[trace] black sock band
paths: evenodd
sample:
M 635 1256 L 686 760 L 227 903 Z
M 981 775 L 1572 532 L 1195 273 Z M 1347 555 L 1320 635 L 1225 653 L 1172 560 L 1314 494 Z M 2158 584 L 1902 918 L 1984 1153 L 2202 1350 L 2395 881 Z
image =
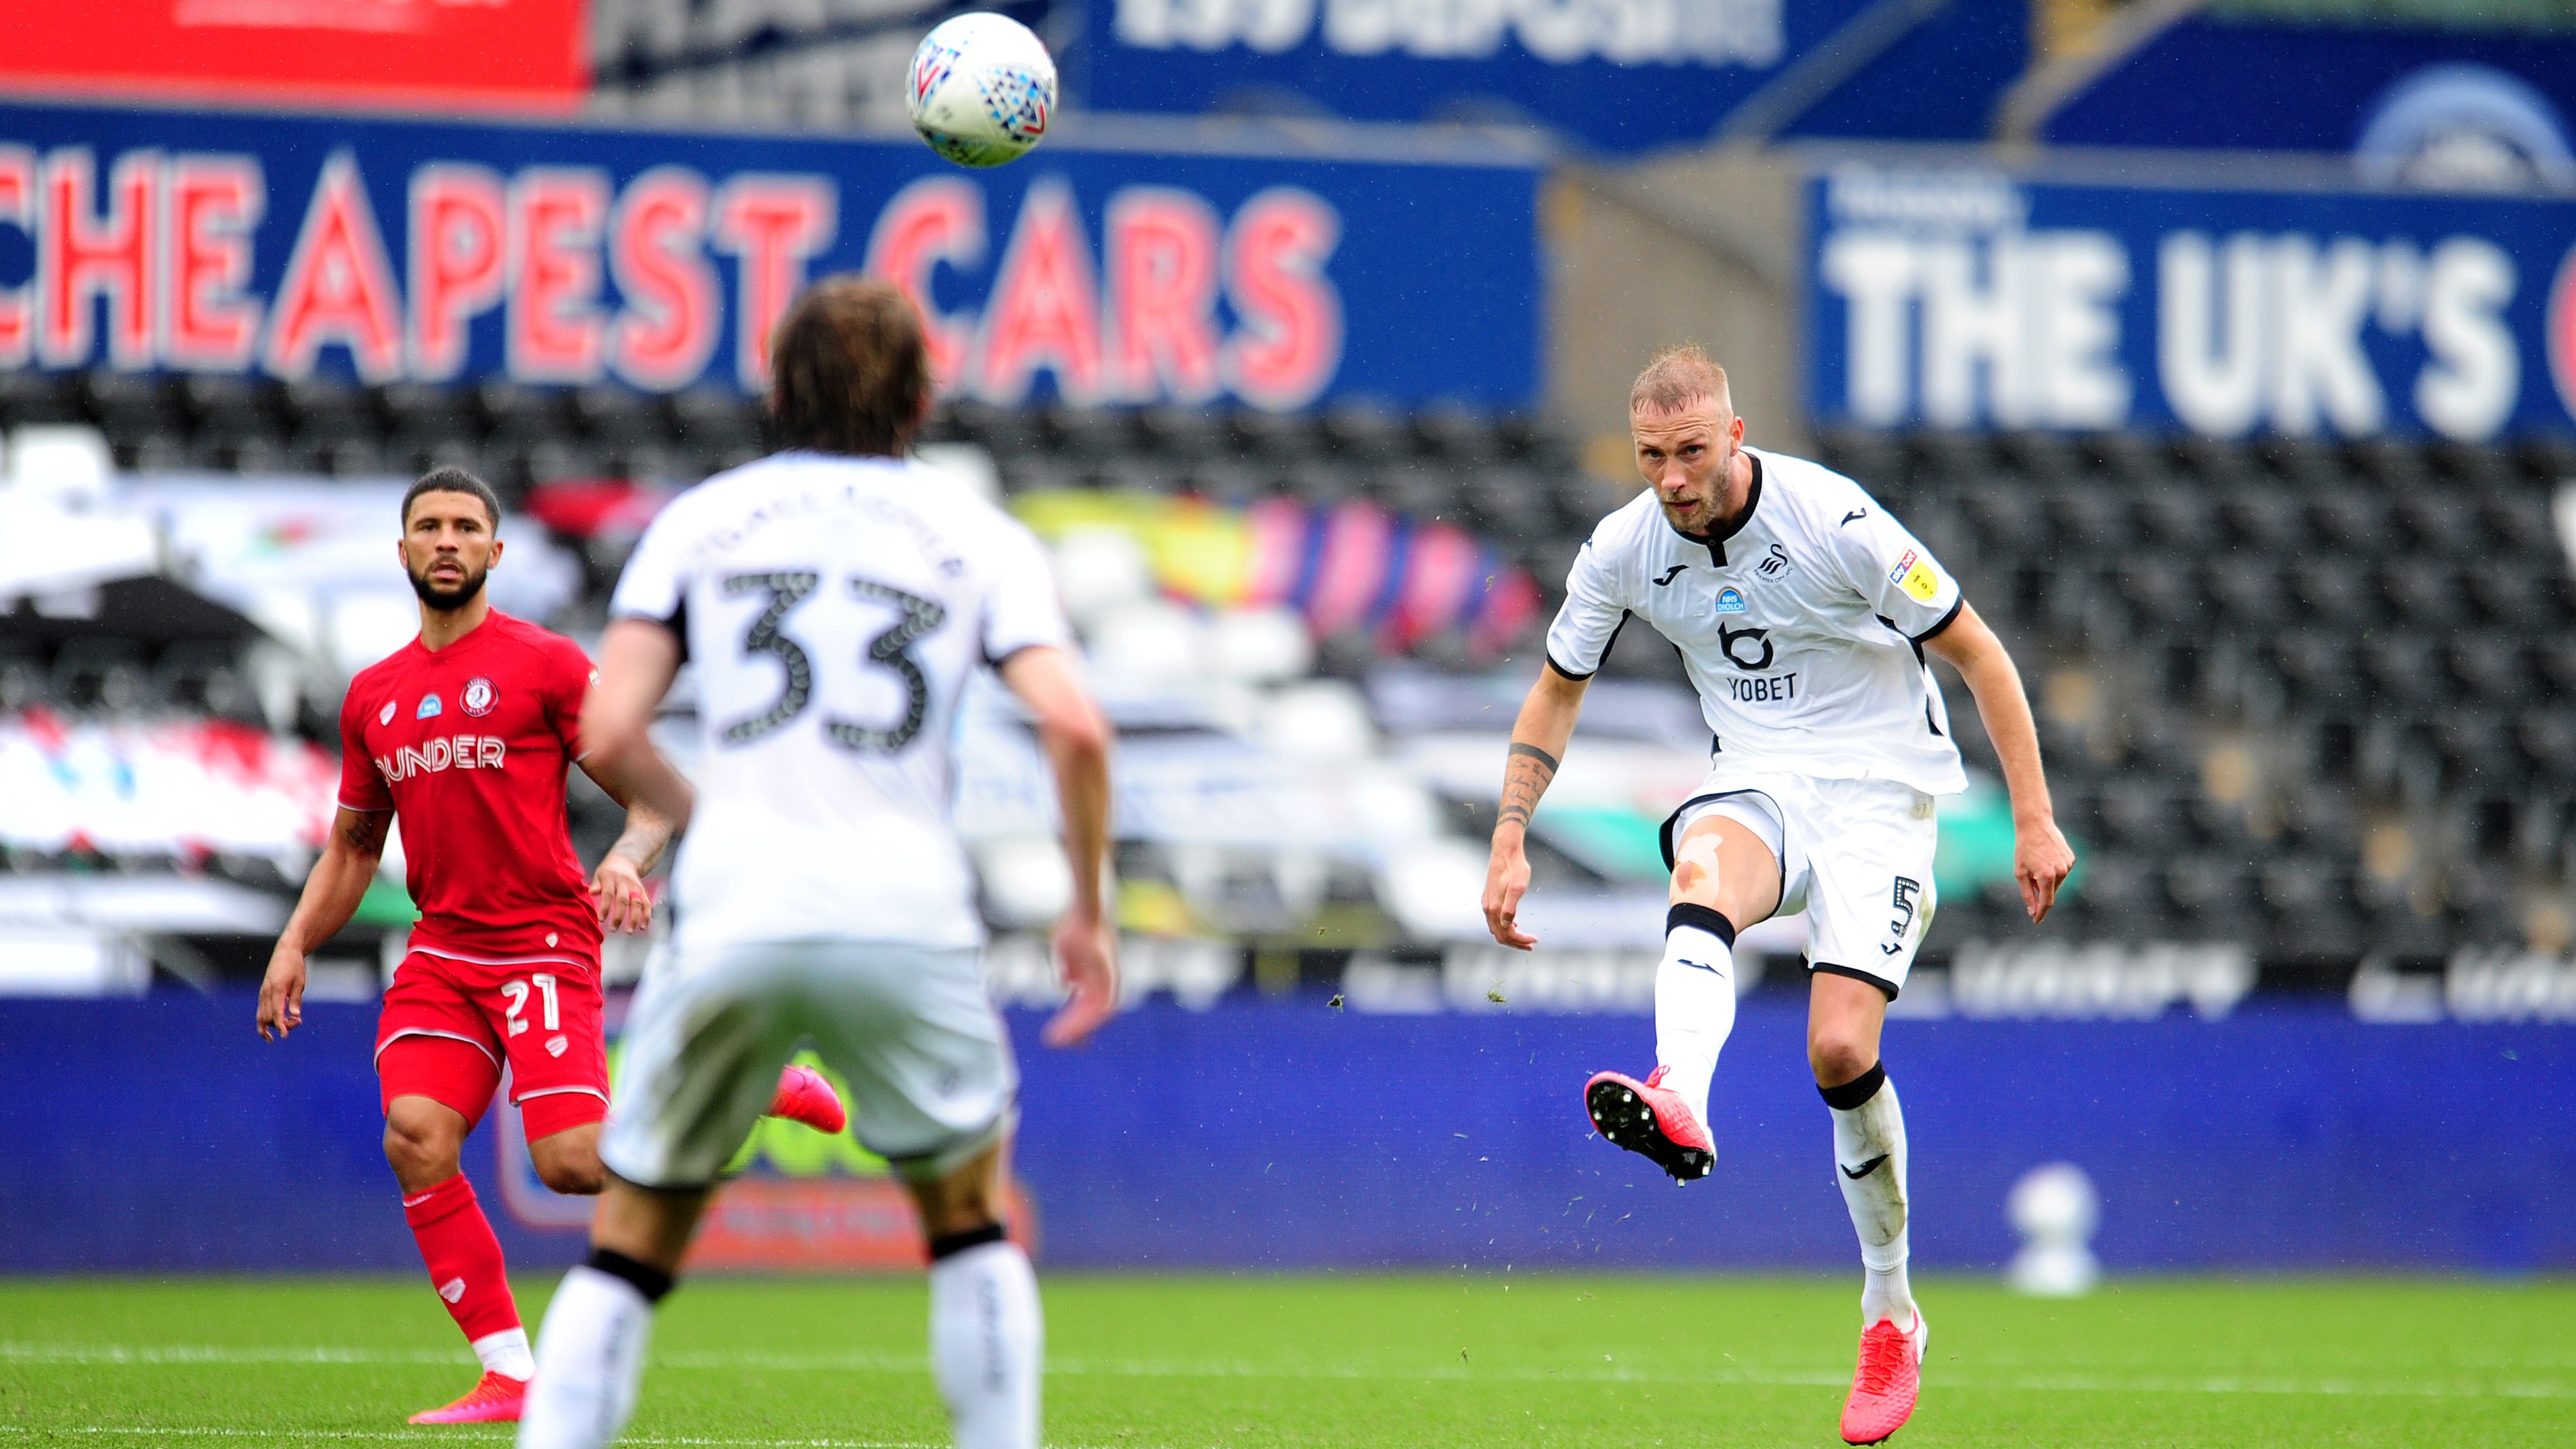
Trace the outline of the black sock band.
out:
M 1690 902 L 1683 902 L 1670 906 L 1667 918 L 1667 933 L 1678 927 L 1687 926 L 1707 931 L 1715 936 L 1731 949 L 1735 943 L 1737 932 L 1735 925 L 1723 914 L 1709 907 Z
M 594 1270 L 619 1278 L 634 1287 L 649 1305 L 657 1304 L 675 1288 L 674 1276 L 623 1254 L 607 1249 L 594 1247 L 586 1263 Z
M 1006 1240 L 1007 1230 L 999 1223 L 988 1224 L 954 1233 L 931 1237 L 928 1245 L 929 1257 L 934 1263 L 976 1247 Z
M 1880 1091 L 1886 1080 L 1886 1073 L 1882 1062 L 1873 1065 L 1869 1070 L 1853 1080 L 1839 1086 L 1827 1087 L 1820 1085 L 1819 1091 L 1827 1105 L 1836 1110 L 1849 1111 L 1862 1106 Z

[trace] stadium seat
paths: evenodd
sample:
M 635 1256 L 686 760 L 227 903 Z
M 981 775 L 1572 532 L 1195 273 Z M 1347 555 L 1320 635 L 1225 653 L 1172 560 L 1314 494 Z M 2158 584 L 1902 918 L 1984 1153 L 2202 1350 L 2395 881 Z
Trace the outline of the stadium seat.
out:
M 2307 542 L 2305 522 L 2296 496 L 2276 486 L 2253 486 L 2228 492 L 2219 499 L 2218 510 L 2229 543 L 2241 554 L 2275 560 L 2291 557 Z
M 2219 538 L 2214 502 L 2204 491 L 2178 480 L 2169 479 L 2139 496 L 2133 506 L 2143 533 L 2154 544 L 2173 554 L 2190 554 L 2209 548 Z
M 2357 488 L 2341 488 L 2322 491 L 2306 501 L 2310 523 L 2321 540 L 2330 548 L 2345 554 L 2370 554 L 2385 548 L 2390 536 L 2389 511 L 2381 495 Z
M 2258 637 L 2276 630 L 2284 617 L 2286 602 L 2279 568 L 2268 549 L 2260 553 L 2251 552 L 2228 556 L 2210 566 L 2204 578 L 2209 598 L 2217 605 L 2222 619 L 2232 629 Z
M 1325 450 L 1310 420 L 1300 415 L 1266 413 L 1248 409 L 1235 411 L 1231 421 L 1238 451 L 1244 456 L 1282 463 L 1320 456 Z
M 257 722 L 260 718 L 256 697 L 241 669 L 238 650 L 228 642 L 183 639 L 166 647 L 152 669 L 153 694 L 173 705 L 220 718 Z
M 1217 415 L 1205 409 L 1168 406 L 1145 410 L 1137 416 L 1137 430 L 1142 442 L 1161 458 L 1183 467 L 1196 466 L 1231 452 L 1230 441 Z
M 277 391 L 271 386 L 240 377 L 217 374 L 190 374 L 180 381 L 180 395 L 192 426 L 192 454 L 208 466 L 227 467 L 247 473 L 275 470 L 283 457 L 284 421 L 277 415 Z
M 2527 765 L 2535 775 L 2562 783 L 2576 778 L 2576 720 L 2562 707 L 2546 707 L 2528 711 L 2521 715 L 2515 728 L 2514 739 Z
M 73 392 L 70 380 L 54 374 L 24 370 L 0 370 L 0 422 L 11 428 L 27 424 L 66 424 L 91 420 Z
M 2119 499 L 2092 485 L 2054 488 L 2043 495 L 2043 508 L 2051 525 L 2053 558 L 2073 562 L 2110 558 L 2125 551 L 2130 542 L 2129 521 Z
M 120 713 L 135 711 L 162 702 L 140 646 L 129 640 L 91 636 L 67 640 L 56 653 L 51 672 L 51 695 L 69 708 Z
M 385 388 L 378 400 L 389 422 L 385 446 L 390 459 L 405 471 L 419 472 L 448 462 L 476 469 L 480 456 L 481 427 L 465 396 L 453 389 L 418 383 L 401 383 Z
M 1436 405 L 1413 418 L 1413 427 L 1419 451 L 1427 458 L 1454 468 L 1472 468 L 1495 461 L 1502 445 L 1488 419 L 1459 405 Z
M 2473 701 L 2500 708 L 2513 708 L 2529 701 L 2537 691 L 2533 674 L 2523 660 L 2520 636 L 2504 629 L 2455 634 L 2445 649 L 2451 677 L 2458 681 Z

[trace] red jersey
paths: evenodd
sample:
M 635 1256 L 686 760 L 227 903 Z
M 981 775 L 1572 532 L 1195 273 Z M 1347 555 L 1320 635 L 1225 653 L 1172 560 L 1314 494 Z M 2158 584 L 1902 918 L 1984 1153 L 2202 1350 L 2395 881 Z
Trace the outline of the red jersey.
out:
M 354 677 L 341 714 L 343 808 L 398 814 L 409 893 L 422 914 L 410 937 L 411 950 L 493 964 L 551 959 L 596 968 L 602 940 L 587 882 L 567 830 L 567 774 L 576 754 L 580 712 L 593 672 L 590 660 L 573 641 L 495 611 L 464 637 L 433 653 L 417 639 Z

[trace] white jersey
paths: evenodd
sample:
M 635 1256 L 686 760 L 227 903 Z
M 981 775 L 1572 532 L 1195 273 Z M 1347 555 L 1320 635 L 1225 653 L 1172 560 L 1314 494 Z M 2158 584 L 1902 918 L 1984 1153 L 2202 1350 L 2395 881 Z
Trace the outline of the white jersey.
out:
M 1778 772 L 1821 779 L 1894 779 L 1932 796 L 1964 790 L 1965 775 L 1920 644 L 1950 624 L 1962 606 L 1958 585 L 1921 544 L 1856 483 L 1813 462 L 1745 448 L 1755 470 L 1748 506 L 1731 531 L 1707 538 L 1688 537 L 1669 525 L 1651 488 L 1602 521 L 1577 557 L 1546 645 L 1551 666 L 1572 679 L 1590 678 L 1630 615 L 1643 619 L 1679 648 L 1714 738 L 1713 781 Z
M 946 480 L 899 460 L 784 452 L 717 476 L 676 498 L 647 529 L 613 596 L 613 614 L 662 622 L 679 633 L 696 674 L 701 748 L 695 811 L 674 869 L 677 946 L 688 953 L 758 942 L 835 938 L 971 947 L 983 940 L 970 864 L 952 829 L 950 742 L 958 697 L 973 670 L 1025 648 L 1071 641 L 1042 545 L 1022 524 Z

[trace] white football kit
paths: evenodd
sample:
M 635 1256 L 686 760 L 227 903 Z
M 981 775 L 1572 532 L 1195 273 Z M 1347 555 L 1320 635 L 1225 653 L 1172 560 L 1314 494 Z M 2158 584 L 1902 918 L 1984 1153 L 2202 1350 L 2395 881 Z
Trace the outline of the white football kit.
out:
M 1025 526 L 942 478 L 902 461 L 786 452 L 712 478 L 669 504 L 642 538 L 612 598 L 613 615 L 662 622 L 679 634 L 697 679 L 700 744 L 695 810 L 674 868 L 674 953 L 638 994 L 602 1158 L 621 1178 L 650 1187 L 695 1187 L 712 1183 L 768 1102 L 781 1064 L 807 1038 L 848 1082 L 853 1135 L 915 1177 L 942 1177 L 1010 1128 L 1017 1076 L 1001 1023 L 984 996 L 974 874 L 950 823 L 950 742 L 959 694 L 973 671 L 1028 647 L 1071 643 L 1043 548 Z
M 1694 818 L 1713 811 L 1739 820 L 1770 846 L 1782 869 L 1780 913 L 1807 913 L 1809 969 L 1853 976 L 1896 996 L 1934 911 L 1935 797 L 1965 789 L 1965 775 L 1921 644 L 1952 623 L 1962 605 L 1958 584 L 1921 544 L 1856 483 L 1813 462 L 1745 447 L 1754 476 L 1747 509 L 1723 535 L 1690 538 L 1669 525 L 1651 488 L 1602 521 L 1577 557 L 1546 645 L 1551 666 L 1571 679 L 1590 678 L 1631 616 L 1642 619 L 1678 647 L 1713 735 L 1710 773 L 1664 827 L 1665 858 Z

